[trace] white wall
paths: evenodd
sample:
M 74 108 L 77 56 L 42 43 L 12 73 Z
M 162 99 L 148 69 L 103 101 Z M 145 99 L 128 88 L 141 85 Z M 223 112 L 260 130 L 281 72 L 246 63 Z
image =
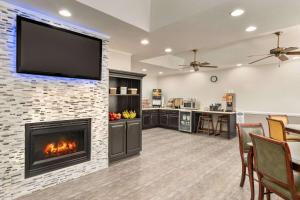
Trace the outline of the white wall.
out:
M 108 53 L 109 60 L 109 64 L 108 62 L 109 68 L 110 69 L 114 69 L 126 71 L 131 71 L 131 59 L 132 55 L 129 53 L 116 50 L 112 49 L 109 49 L 109 55 Z
M 233 90 L 237 95 L 237 109 L 240 111 L 257 111 L 266 112 L 289 113 L 300 113 L 300 60 L 283 64 L 280 68 L 276 65 L 262 66 L 254 66 L 234 68 L 221 71 L 192 73 L 161 77 L 158 78 L 158 87 L 162 89 L 164 94 L 167 98 L 174 97 L 196 97 L 201 101 L 202 107 L 217 102 L 221 102 L 222 95 L 228 90 Z M 216 83 L 210 83 L 210 75 L 217 75 L 220 80 Z
M 143 93 L 142 96 L 143 98 L 147 98 L 151 100 L 152 98 L 152 93 L 153 89 L 159 88 L 158 87 L 158 83 L 157 76 L 151 74 L 147 74 L 143 79 L 142 86 Z

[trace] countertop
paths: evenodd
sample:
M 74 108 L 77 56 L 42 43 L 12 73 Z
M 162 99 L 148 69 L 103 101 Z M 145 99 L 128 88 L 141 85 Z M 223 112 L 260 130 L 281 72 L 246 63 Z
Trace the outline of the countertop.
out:
M 219 114 L 236 114 L 236 112 L 232 112 L 216 111 L 207 111 L 196 109 L 181 109 L 171 108 L 165 107 L 163 108 L 144 108 L 141 110 L 172 110 L 185 111 L 189 111 L 203 113 Z

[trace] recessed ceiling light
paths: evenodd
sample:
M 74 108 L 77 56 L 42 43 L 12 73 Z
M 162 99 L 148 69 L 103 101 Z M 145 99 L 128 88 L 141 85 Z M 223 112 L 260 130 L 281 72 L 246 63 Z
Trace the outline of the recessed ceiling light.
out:
M 63 10 L 59 10 L 59 14 L 65 17 L 71 17 L 72 15 L 70 11 L 65 9 L 61 9 Z
M 233 11 L 229 14 L 234 17 L 240 16 L 244 14 L 244 10 L 240 9 L 237 9 Z
M 194 72 L 194 69 L 192 69 L 188 71 L 193 72 Z
M 148 70 L 144 68 L 143 67 L 142 71 L 145 72 Z
M 250 26 L 248 27 L 247 27 L 245 31 L 248 32 L 252 32 L 256 30 L 258 28 L 254 26 Z
M 240 67 L 244 64 L 239 63 L 235 65 L 238 67 Z
M 298 56 L 294 57 L 291 59 L 296 60 L 300 58 L 299 56 Z
M 147 39 L 143 39 L 142 41 L 141 39 L 141 44 L 144 45 L 148 45 L 149 44 L 149 40 Z
M 165 52 L 168 53 L 172 52 L 172 49 L 171 48 L 167 48 L 166 47 Z
M 160 75 L 164 73 L 160 71 L 158 74 Z

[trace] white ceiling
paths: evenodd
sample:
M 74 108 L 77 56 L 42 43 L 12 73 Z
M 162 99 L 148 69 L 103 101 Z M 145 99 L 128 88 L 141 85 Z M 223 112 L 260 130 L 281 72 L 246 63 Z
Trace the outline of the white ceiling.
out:
M 237 63 L 247 63 L 250 61 L 247 55 L 264 53 L 275 45 L 275 39 L 270 33 L 279 30 L 285 30 L 286 34 L 283 35 L 283 46 L 300 46 L 299 28 L 288 28 L 299 24 L 300 14 L 300 0 L 294 0 L 219 0 L 215 1 L 209 0 L 151 0 L 150 9 L 150 19 L 147 21 L 145 16 L 149 15 L 148 10 L 149 5 L 148 0 L 140 0 L 140 3 L 136 3 L 137 0 L 122 0 L 123 3 L 119 4 L 117 0 L 80 0 L 76 1 L 72 0 L 62 0 L 58 1 L 48 0 L 5 0 L 5 1 L 32 8 L 39 11 L 63 20 L 88 27 L 111 36 L 111 48 L 127 52 L 133 54 L 133 60 L 136 65 L 142 65 L 139 61 L 165 55 L 164 48 L 169 47 L 173 49 L 173 55 L 185 58 L 187 63 L 191 60 L 189 51 L 194 48 L 199 49 L 200 53 L 199 58 L 212 63 L 220 65 L 220 69 L 226 67 L 233 66 Z M 67 8 L 72 12 L 73 16 L 68 19 L 58 16 L 57 11 L 62 8 Z M 245 10 L 245 14 L 241 17 L 233 18 L 228 14 L 236 8 L 241 8 Z M 254 25 L 258 27 L 257 31 L 251 33 L 247 33 L 243 30 L 250 25 Z M 147 38 L 151 41 L 148 46 L 139 45 L 142 38 Z M 84 4 L 77 2 L 79 1 L 84 2 Z M 132 5 L 137 6 L 132 9 Z

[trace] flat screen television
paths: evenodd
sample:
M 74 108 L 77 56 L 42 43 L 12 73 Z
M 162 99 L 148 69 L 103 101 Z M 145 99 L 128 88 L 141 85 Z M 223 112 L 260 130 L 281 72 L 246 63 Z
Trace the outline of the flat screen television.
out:
M 39 22 L 19 16 L 17 18 L 17 73 L 24 73 L 44 75 L 69 77 L 74 78 L 81 78 L 86 79 L 101 80 L 102 58 L 102 40 L 97 38 L 92 37 Z

